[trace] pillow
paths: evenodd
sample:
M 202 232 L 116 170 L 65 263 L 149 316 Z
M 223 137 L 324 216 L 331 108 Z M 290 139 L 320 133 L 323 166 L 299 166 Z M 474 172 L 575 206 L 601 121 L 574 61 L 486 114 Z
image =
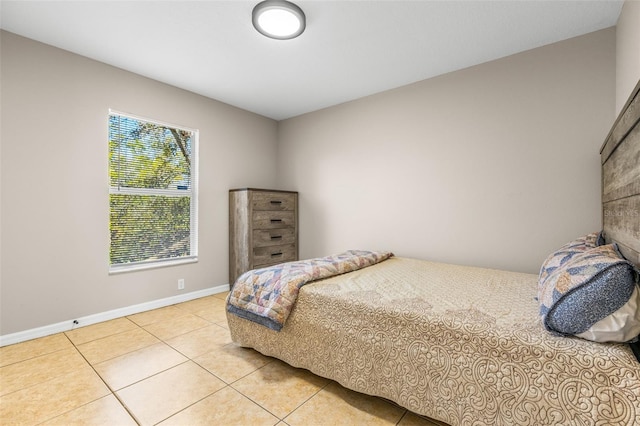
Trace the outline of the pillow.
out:
M 589 340 L 600 341 L 626 341 L 634 339 L 640 334 L 640 323 L 637 306 L 639 301 L 637 291 L 638 272 L 634 265 L 621 256 L 615 244 L 608 244 L 585 250 L 574 254 L 551 272 L 540 283 L 539 290 L 540 312 L 545 328 L 558 335 L 575 335 Z
M 637 308 L 640 306 L 640 292 L 636 285 L 628 302 L 619 309 L 610 315 L 592 325 L 586 332 L 575 335 L 584 339 L 599 342 L 625 342 L 635 339 L 640 333 L 640 309 Z
M 604 239 L 601 231 L 600 233 L 593 232 L 568 243 L 551 253 L 543 263 L 539 275 L 540 284 L 547 279 L 550 274 L 556 269 L 570 260 L 576 255 L 583 252 L 604 244 Z

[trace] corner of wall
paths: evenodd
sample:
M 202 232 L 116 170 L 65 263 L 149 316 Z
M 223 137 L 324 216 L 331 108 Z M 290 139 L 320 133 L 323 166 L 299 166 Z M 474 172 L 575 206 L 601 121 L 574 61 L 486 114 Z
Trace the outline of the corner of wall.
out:
M 631 92 L 640 79 L 640 1 L 636 1 L 626 0 L 623 6 L 616 27 L 616 88 L 615 115 L 618 115 L 628 98 Z

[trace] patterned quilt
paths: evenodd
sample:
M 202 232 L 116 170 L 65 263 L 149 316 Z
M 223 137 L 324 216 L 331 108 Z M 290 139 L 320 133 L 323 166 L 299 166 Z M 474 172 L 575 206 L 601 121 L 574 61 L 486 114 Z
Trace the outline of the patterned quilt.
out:
M 269 267 L 249 271 L 240 276 L 233 286 L 227 301 L 227 311 L 238 316 L 260 324 L 277 331 L 281 330 L 296 301 L 300 287 L 310 282 L 342 274 L 364 268 L 386 260 L 394 254 L 387 252 L 378 252 L 355 250 L 351 250 L 340 254 L 320 258 L 284 263 Z

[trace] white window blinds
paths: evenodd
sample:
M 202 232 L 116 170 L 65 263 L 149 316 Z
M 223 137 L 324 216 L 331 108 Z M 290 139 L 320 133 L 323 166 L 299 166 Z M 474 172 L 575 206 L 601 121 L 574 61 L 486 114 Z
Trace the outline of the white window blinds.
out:
M 197 131 L 146 120 L 119 113 L 111 112 L 109 116 L 110 234 L 110 270 L 113 272 L 197 260 L 196 150 L 197 144 Z

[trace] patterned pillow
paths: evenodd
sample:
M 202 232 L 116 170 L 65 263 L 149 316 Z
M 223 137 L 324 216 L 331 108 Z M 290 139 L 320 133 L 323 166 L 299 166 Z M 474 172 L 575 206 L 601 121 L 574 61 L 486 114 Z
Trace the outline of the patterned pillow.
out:
M 576 255 L 583 252 L 604 244 L 604 239 L 601 232 L 597 233 L 593 232 L 568 243 L 551 253 L 543 263 L 539 275 L 539 281 L 541 286 L 552 272 L 570 260 Z
M 539 288 L 540 314 L 546 329 L 558 335 L 579 335 L 590 340 L 603 341 L 594 325 L 620 310 L 630 302 L 638 281 L 638 272 L 633 264 L 623 258 L 614 243 L 585 250 L 576 254 L 549 273 L 545 280 L 541 281 Z M 618 328 L 630 328 L 640 330 L 640 322 L 635 320 L 636 312 L 632 312 Z M 623 335 L 626 340 L 634 339 L 638 333 L 628 338 L 628 333 Z M 616 335 L 609 332 L 608 336 Z M 606 337 L 606 341 L 613 341 Z

